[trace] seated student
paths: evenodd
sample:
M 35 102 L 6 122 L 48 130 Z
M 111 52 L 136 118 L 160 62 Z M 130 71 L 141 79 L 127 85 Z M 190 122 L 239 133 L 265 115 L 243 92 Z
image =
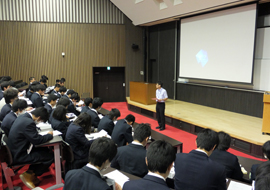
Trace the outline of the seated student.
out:
M 38 107 L 42 107 L 44 106 L 42 96 L 44 95 L 45 87 L 44 85 L 38 84 L 35 87 L 35 91 L 32 95 L 31 98 L 32 104 L 33 102 L 33 107 L 38 108 Z
M 124 146 L 131 143 L 133 141 L 132 132 L 132 125 L 133 125 L 135 121 L 135 117 L 132 115 L 130 114 L 126 116 L 125 119 L 124 119 L 117 121 L 117 122 L 112 133 L 112 135 L 111 137 L 117 145 L 118 147 L 123 146 Z
M 5 81 L 1 83 L 0 97 L 0 100 L 2 100 L 4 91 L 6 91 L 9 87 L 10 89 L 10 82 L 6 81 Z
M 59 92 L 62 98 L 63 97 L 70 98 L 64 94 L 68 91 L 67 90 L 66 87 L 62 86 L 59 88 Z
M 36 176 L 39 176 L 46 172 L 54 160 L 54 156 L 53 152 L 46 147 L 40 147 L 38 148 L 34 146 L 37 145 L 42 144 L 52 139 L 53 139 L 53 132 L 51 131 L 47 134 L 43 136 L 38 134 L 36 126 L 39 122 L 46 122 L 48 118 L 48 114 L 46 109 L 42 107 L 36 109 L 30 113 L 26 113 L 17 118 L 14 122 L 10 130 L 7 144 L 10 150 L 13 157 L 13 164 L 34 163 L 40 162 L 37 164 L 31 164 L 26 172 L 20 175 L 20 177 L 24 184 L 29 188 L 34 188 L 38 184 L 39 180 Z M 27 148 L 28 150 L 31 144 L 33 144 L 32 150 L 28 153 Z
M 68 90 L 64 96 L 68 98 L 68 100 L 69 98 L 71 103 L 73 101 L 70 99 L 72 95 L 76 93 L 74 90 L 70 89 L 71 90 Z
M 59 98 L 61 98 L 61 95 L 59 94 L 59 90 L 61 86 L 59 85 L 61 84 L 55 84 L 54 90 L 49 94 L 54 94 L 55 95 Z
M 12 111 L 8 113 L 5 117 L 2 122 L 1 127 L 7 137 L 9 136 L 9 132 L 10 130 L 12 125 L 17 118 L 19 116 L 25 113 L 25 109 L 27 108 L 27 102 L 24 100 L 20 99 L 16 99 L 13 103 L 11 109 Z
M 241 170 L 240 165 L 236 156 L 226 151 L 230 148 L 231 140 L 231 139 L 230 135 L 224 132 L 219 132 L 218 134 L 219 142 L 217 147 L 212 153 L 209 158 L 214 161 L 226 167 L 226 178 L 229 178 L 241 181 L 244 181 L 243 176 L 243 174 Z
M 123 190 L 144 190 L 148 189 L 161 190 L 170 190 L 166 183 L 166 179 L 168 176 L 172 167 L 173 167 L 173 163 L 175 159 L 175 151 L 172 145 L 162 140 L 158 140 L 151 143 L 147 151 L 146 159 L 146 163 L 149 171 L 148 174 L 141 179 L 137 180 L 132 180 L 125 183 L 123 187 Z
M 30 82 L 28 89 L 30 89 L 31 85 L 35 80 L 36 82 L 35 77 L 29 77 L 29 84 Z
M 57 103 L 56 107 L 60 105 L 64 106 L 67 110 L 69 104 L 70 104 L 69 100 L 66 98 L 60 98 Z M 53 109 L 49 117 L 48 123 L 49 122 L 50 124 L 52 120 L 52 116 L 53 114 L 55 109 Z
M 72 94 L 70 98 L 72 102 L 69 104 L 68 109 L 67 109 L 69 113 L 73 113 L 77 116 L 80 115 L 80 112 L 76 110 L 76 103 L 80 101 L 80 95 L 79 97 L 78 93 L 73 93 L 75 94 Z
M 64 86 L 65 80 L 65 78 L 61 78 L 59 82 L 60 86 Z
M 65 177 L 65 184 L 63 190 L 87 189 L 98 190 L 112 190 L 112 187 L 108 186 L 105 180 L 100 173 L 101 171 L 106 169 L 109 165 L 111 161 L 117 153 L 117 148 L 115 144 L 112 140 L 105 137 L 95 139 L 89 151 L 89 157 L 87 161 L 87 165 L 80 169 L 72 170 L 67 173 Z M 122 188 L 118 184 L 114 184 L 116 185 L 116 190 L 120 190 Z
M 175 189 L 178 190 L 186 189 L 207 190 L 227 190 L 226 183 L 226 171 L 225 167 L 211 160 L 209 157 L 215 148 L 219 141 L 218 136 L 216 132 L 210 129 L 204 129 L 198 133 L 196 141 L 197 149 L 193 150 L 189 153 L 179 153 L 176 155 L 175 166 Z
M 111 136 L 115 125 L 114 122 L 115 121 L 116 121 L 119 116 L 120 118 L 120 111 L 118 109 L 114 108 L 112 109 L 111 110 L 108 115 L 104 116 L 100 121 L 98 127 L 98 131 L 105 130 L 108 134 L 109 135 Z
M 40 84 L 44 85 L 45 87 L 46 89 L 47 87 L 47 83 L 46 85 L 47 81 L 45 78 L 41 78 L 40 80 Z
M 91 98 L 86 98 L 84 101 L 84 105 L 86 106 L 82 107 L 81 113 L 87 112 L 90 108 L 91 110 L 92 104 L 93 99 Z
M 70 145 L 73 151 L 74 155 L 74 167 L 76 168 L 80 168 L 88 162 L 88 155 L 89 149 L 93 141 L 89 141 L 86 137 L 85 134 L 85 130 L 90 127 L 91 123 L 91 118 L 88 114 L 84 113 L 81 113 L 74 122 L 70 124 L 67 130 L 66 135 L 65 141 Z
M 270 140 L 266 142 L 265 142 L 262 147 L 262 150 L 264 157 L 268 160 L 266 161 L 270 163 Z M 251 174 L 250 181 L 251 183 L 254 179 L 255 181 L 256 176 L 256 172 L 257 168 L 261 165 L 259 164 L 255 164 L 253 166 L 252 164 L 251 170 Z
M 34 81 L 31 85 L 29 89 L 26 94 L 26 97 L 30 99 L 31 99 L 32 94 L 35 92 L 35 88 L 37 84 L 40 84 L 36 81 Z
M 148 173 L 148 170 L 145 162 L 146 152 L 145 146 L 147 145 L 148 140 L 151 135 L 151 128 L 149 124 L 145 124 L 143 123 L 138 125 L 135 129 L 134 134 L 134 141 L 130 144 L 126 146 L 119 147 L 117 153 L 117 154 L 111 163 L 111 167 L 115 168 L 117 169 L 131 174 L 142 178 L 143 177 Z M 175 151 L 174 154 L 175 156 Z
M 49 95 L 47 101 L 48 99 L 48 103 L 43 107 L 47 109 L 49 116 L 51 114 L 52 110 L 53 109 L 54 109 L 57 102 L 58 97 L 56 95 L 52 94 Z
M 54 130 L 57 130 L 61 132 L 62 133 L 61 137 L 62 136 L 64 140 L 66 135 L 67 129 L 70 123 L 71 122 L 67 122 L 67 120 L 66 115 L 67 111 L 66 107 L 62 106 L 63 105 L 58 105 L 55 109 L 52 115 L 51 125 Z
M 1 110 L 0 115 L 0 121 L 3 121 L 4 117 L 11 111 L 11 107 L 15 99 L 18 99 L 18 91 L 17 89 L 12 87 L 12 88 L 7 89 L 4 93 L 4 98 L 6 103 Z
M 92 125 L 94 128 L 98 128 L 98 127 L 100 120 L 99 116 L 98 115 L 98 111 L 101 107 L 103 103 L 103 100 L 101 98 L 97 97 L 95 97 L 92 102 L 92 108 L 86 112 L 86 113 L 90 115 L 92 120 Z
M 270 162 L 265 162 L 261 164 L 258 168 L 256 173 L 255 186 L 255 190 L 269 190 L 270 188 Z

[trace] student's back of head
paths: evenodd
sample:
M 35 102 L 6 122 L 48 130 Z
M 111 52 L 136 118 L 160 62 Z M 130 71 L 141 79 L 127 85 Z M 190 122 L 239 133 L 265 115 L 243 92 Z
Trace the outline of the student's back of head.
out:
M 85 98 L 84 102 L 85 106 L 88 106 L 89 108 L 90 104 L 92 104 L 93 99 L 89 97 L 87 98 Z
M 67 89 L 66 87 L 62 86 L 59 88 L 59 92 L 62 93 L 66 93 Z
M 255 188 L 255 190 L 269 190 L 270 188 L 270 162 L 268 161 L 266 162 L 265 162 L 259 165 L 259 166 L 256 171 Z
M 269 160 L 270 160 L 270 140 L 266 142 L 265 142 L 262 147 L 262 150 L 265 157 L 266 158 Z
M 33 82 L 32 83 L 29 89 L 29 90 L 33 92 L 36 92 L 36 85 L 40 84 L 38 83 L 40 82 L 35 81 Z
M 35 88 L 35 92 L 44 91 L 46 90 L 45 86 L 41 84 L 37 84 L 36 86 L 35 84 L 34 90 Z
M 59 99 L 57 103 L 57 106 L 61 105 L 65 107 L 66 107 L 70 104 L 70 100 L 67 98 L 63 97 Z
M 121 116 L 120 111 L 118 109 L 114 108 L 112 108 L 108 115 L 111 120 L 117 120 L 117 118 Z
M 74 90 L 70 89 L 69 91 L 68 89 L 67 95 L 70 96 L 75 93 L 76 93 Z
M 41 78 L 40 81 L 40 83 L 42 83 L 46 84 L 47 80 L 45 78 Z
M 202 131 L 198 133 L 196 140 L 197 146 L 197 148 L 204 149 L 207 151 L 209 151 L 213 149 L 217 144 L 218 146 L 219 139 L 218 141 L 218 136 L 216 132 L 210 129 L 203 129 Z
M 40 116 L 39 121 L 46 122 L 48 120 L 49 116 L 49 115 L 46 108 L 42 107 L 38 107 L 40 108 L 36 108 L 33 112 L 32 110 L 31 114 L 38 118 L 38 116 L 39 118 Z
M 90 131 L 91 127 L 91 116 L 85 112 L 83 113 L 81 113 L 76 119 L 73 123 L 85 129 L 86 132 Z
M 1 83 L 1 87 L 2 91 L 3 91 L 9 88 L 10 86 L 10 82 L 6 81 L 5 81 Z
M 151 128 L 149 124 L 142 123 L 140 124 L 136 127 L 134 131 L 134 135 L 133 139 L 139 141 L 141 144 L 146 138 L 151 136 Z
M 43 75 L 42 74 L 41 79 L 45 79 L 47 82 L 48 78 L 46 75 Z
M 3 96 L 5 100 L 6 104 L 8 104 L 12 102 L 12 100 L 16 99 L 18 96 L 18 90 L 15 88 L 11 88 L 7 89 L 5 92 L 4 90 Z
M 219 140 L 217 148 L 218 150 L 227 151 L 230 147 L 231 142 L 231 138 L 230 135 L 222 131 L 220 132 L 218 132 L 218 138 Z
M 133 125 L 135 121 L 135 117 L 131 114 L 130 114 L 126 116 L 125 119 L 129 124 L 130 122 L 132 126 Z
M 48 103 L 51 103 L 52 101 L 56 101 L 58 98 L 59 97 L 54 94 L 49 94 L 48 99 L 47 98 Z
M 25 100 L 21 99 L 16 99 L 13 103 L 11 109 L 13 112 L 22 111 L 28 107 L 27 102 Z
M 110 163 L 117 153 L 117 147 L 113 140 L 110 139 L 105 137 L 103 137 L 95 140 L 92 144 L 89 151 L 89 161 L 92 165 L 100 167 L 107 161 L 108 162 L 107 165 Z
M 70 99 L 74 101 L 75 100 L 77 102 L 81 101 L 80 100 L 80 95 L 79 97 L 78 93 L 73 93 L 70 98 Z
M 29 77 L 29 81 L 30 83 L 35 81 L 35 77 Z
M 60 88 L 62 86 L 59 84 L 55 84 L 54 88 Z
M 147 163 L 149 171 L 154 172 L 152 173 L 158 172 L 162 174 L 167 173 L 168 176 L 169 172 L 169 171 L 172 166 L 173 162 L 175 161 L 176 155 L 175 149 L 173 147 L 170 143 L 166 142 L 163 140 L 158 140 L 151 143 L 147 151 L 146 160 L 147 158 Z
M 65 107 L 61 105 L 60 105 L 56 107 L 53 113 L 52 117 L 57 120 L 62 121 L 66 121 L 66 115 L 67 111 L 66 107 Z
M 96 109 L 102 106 L 103 102 L 103 100 L 99 97 L 95 97 L 92 102 L 92 108 L 95 109 Z

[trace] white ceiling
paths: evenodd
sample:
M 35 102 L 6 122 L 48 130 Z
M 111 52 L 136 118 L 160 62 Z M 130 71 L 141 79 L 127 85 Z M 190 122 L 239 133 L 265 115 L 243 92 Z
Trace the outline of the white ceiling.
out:
M 132 20 L 133 24 L 136 25 L 148 26 L 162 23 L 172 21 L 181 17 L 199 13 L 208 11 L 232 6 L 249 2 L 259 1 L 257 0 L 111 0 L 128 18 Z

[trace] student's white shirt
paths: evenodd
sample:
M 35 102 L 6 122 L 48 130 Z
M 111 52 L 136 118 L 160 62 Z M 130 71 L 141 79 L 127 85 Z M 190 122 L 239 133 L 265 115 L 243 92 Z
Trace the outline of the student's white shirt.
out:
M 165 181 L 166 181 L 164 177 L 155 173 L 149 171 L 147 175 L 153 176 L 164 180 Z

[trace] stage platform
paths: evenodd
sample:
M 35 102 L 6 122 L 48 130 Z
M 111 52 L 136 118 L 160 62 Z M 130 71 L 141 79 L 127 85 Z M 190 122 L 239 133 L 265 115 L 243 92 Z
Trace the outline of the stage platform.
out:
M 223 131 L 231 135 L 232 139 L 231 147 L 238 150 L 256 157 L 263 158 L 261 147 L 266 141 L 270 140 L 270 136 L 266 135 L 262 135 L 261 128 L 262 130 L 262 118 L 259 118 L 227 111 L 199 105 L 181 101 L 169 99 L 166 102 L 165 117 L 166 115 L 166 124 L 170 125 L 185 131 L 195 134 L 204 128 L 209 128 L 215 131 Z M 129 110 L 152 118 L 156 118 L 155 109 L 156 104 L 150 105 L 146 105 L 131 101 L 129 97 L 127 97 L 128 108 Z

